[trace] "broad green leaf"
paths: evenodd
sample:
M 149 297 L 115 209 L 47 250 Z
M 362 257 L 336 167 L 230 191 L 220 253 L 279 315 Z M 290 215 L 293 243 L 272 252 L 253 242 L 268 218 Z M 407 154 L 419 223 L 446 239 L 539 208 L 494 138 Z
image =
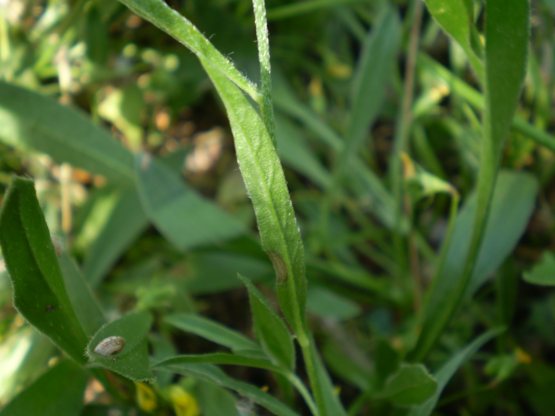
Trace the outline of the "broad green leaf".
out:
M 100 367 L 108 369 L 135 381 L 150 380 L 152 377 L 149 364 L 147 337 L 152 321 L 150 314 L 146 312 L 134 312 L 116 320 L 108 323 L 99 329 L 89 342 L 86 351 L 89 358 L 89 365 L 92 367 Z M 119 337 L 123 338 L 124 342 L 123 348 L 115 354 L 108 356 L 97 353 L 95 349 L 98 345 L 109 337 Z
M 164 321 L 169 324 L 184 331 L 194 334 L 235 351 L 248 350 L 255 350 L 260 347 L 253 341 L 239 333 L 230 329 L 225 326 L 213 321 L 194 314 L 183 314 L 176 314 L 165 317 Z
M 271 139 L 259 115 L 239 89 L 210 66 L 203 64 L 225 106 L 230 121 L 238 161 L 246 187 L 252 201 L 258 224 L 262 246 L 270 258 L 276 271 L 278 300 L 285 317 L 301 338 L 305 332 L 306 278 L 305 274 L 304 249 L 281 165 Z
M 414 407 L 409 414 L 409 416 L 429 416 L 434 409 L 439 399 L 442 392 L 461 365 L 465 362 L 486 343 L 503 331 L 499 329 L 493 329 L 480 336 L 467 346 L 454 354 L 435 374 L 435 378 L 437 381 L 437 388 L 433 396 L 429 398 L 426 402 Z
M 539 262 L 535 264 L 531 270 L 524 273 L 524 279 L 527 283 L 543 286 L 555 286 L 555 255 L 550 252 L 545 252 Z
M 244 226 L 236 219 L 222 210 L 213 203 L 205 199 L 192 189 L 188 188 L 182 180 L 163 164 L 145 155 L 137 160 L 136 166 L 137 186 L 143 207 L 148 216 L 158 228 L 160 232 L 180 250 L 186 250 L 199 245 L 217 242 L 237 236 L 245 232 Z
M 128 246 L 148 227 L 148 219 L 142 208 L 136 188 L 123 188 L 114 192 L 114 199 L 113 206 L 108 215 L 99 226 L 100 228 L 91 246 L 87 248 L 83 268 L 83 272 L 91 286 L 96 287 L 102 280 L 115 262 Z M 91 217 L 91 221 L 96 220 Z
M 426 401 L 436 392 L 438 383 L 423 365 L 419 364 L 402 364 L 398 371 L 387 380 L 383 390 L 379 396 L 389 400 L 393 403 L 400 406 L 410 406 L 420 404 Z
M 66 289 L 76 315 L 87 336 L 91 336 L 105 323 L 105 319 L 99 305 L 79 268 L 74 260 L 66 253 L 62 253 L 59 258 L 59 262 Z
M 51 416 L 72 416 L 80 414 L 84 404 L 83 398 L 88 376 L 79 366 L 70 361 L 64 360 L 55 365 L 43 374 L 27 388 L 22 391 L 0 411 L 0 416 L 28 416 L 32 415 Z
M 60 105 L 53 99 L 11 84 L 0 81 L 0 140 L 17 148 L 34 150 L 48 155 L 58 162 L 65 162 L 103 176 L 113 181 L 131 183 L 133 179 L 133 156 L 105 130 L 95 125 L 82 113 L 72 108 Z
M 48 229 L 38 202 L 32 181 L 15 177 L 5 197 L 0 217 L 0 242 L 6 264 L 13 286 L 15 307 L 31 324 L 51 338 L 56 344 L 76 361 L 81 363 L 85 362 L 84 349 L 87 342 L 87 338 L 76 316 L 66 290 L 62 275 Z
M 249 280 L 239 275 L 239 277 L 248 290 L 252 318 L 256 336 L 265 352 L 272 360 L 276 364 L 288 369 L 294 370 L 295 364 L 295 351 L 292 338 L 285 324 L 268 303 L 263 296 Z
M 386 7 L 378 22 L 369 34 L 363 47 L 362 55 L 357 66 L 355 75 L 351 87 L 350 123 L 349 124 L 346 143 L 340 157 L 341 171 L 349 165 L 368 136 L 369 129 L 380 112 L 383 104 L 386 88 L 393 72 L 400 44 L 401 34 L 401 25 L 395 9 L 391 7 Z
M 480 250 L 468 290 L 467 295 L 471 294 L 479 288 L 493 272 L 497 270 L 514 249 L 525 230 L 534 209 L 538 190 L 538 183 L 532 175 L 522 172 L 502 171 L 499 176 L 492 200 L 491 207 Z M 468 230 L 470 229 L 476 208 L 476 196 L 470 196 L 456 221 L 452 242 L 447 255 L 445 269 L 451 280 L 457 275 L 457 270 L 461 270 L 464 259 L 464 255 L 468 250 Z
M 440 0 L 426 0 L 425 2 L 429 12 L 445 32 L 449 34 L 463 49 L 467 55 L 472 66 L 480 78 L 483 76 L 483 64 L 474 46 L 477 42 L 473 42 L 473 37 L 476 38 L 477 34 L 474 25 L 474 21 L 473 0 L 452 0 L 448 1 Z
M 168 358 L 154 364 L 153 367 L 156 369 L 169 368 L 181 364 L 204 364 L 225 365 L 249 367 L 263 369 L 271 371 L 280 372 L 280 369 L 274 365 L 269 360 L 262 358 L 255 358 L 248 355 L 235 354 L 231 353 L 209 353 L 207 354 L 201 354 L 179 355 Z
M 252 98 L 257 100 L 259 96 L 255 86 L 242 74 L 238 71 L 234 65 L 214 47 L 210 41 L 187 19 L 171 8 L 163 0 L 119 0 L 135 13 L 152 23 L 175 39 L 186 47 L 192 52 L 202 61 L 220 73 L 248 94 Z
M 283 416 L 295 416 L 298 414 L 286 405 L 269 394 L 264 392 L 259 388 L 250 384 L 236 380 L 230 377 L 217 367 L 207 364 L 188 364 L 180 363 L 164 369 L 164 370 L 186 375 L 190 375 L 212 383 L 218 386 L 232 390 L 245 397 L 276 415 Z

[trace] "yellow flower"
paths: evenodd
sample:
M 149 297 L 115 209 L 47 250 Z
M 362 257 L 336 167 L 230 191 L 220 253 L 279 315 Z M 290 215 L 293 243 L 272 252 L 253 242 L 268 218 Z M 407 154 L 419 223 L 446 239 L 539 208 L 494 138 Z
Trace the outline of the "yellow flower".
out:
M 200 414 L 198 405 L 196 399 L 189 393 L 180 386 L 175 385 L 170 387 L 169 395 L 174 407 L 174 410 L 177 416 L 197 416 Z
M 144 383 L 135 383 L 136 387 L 136 399 L 140 409 L 146 412 L 152 412 L 157 406 L 157 401 L 156 394 L 151 387 Z

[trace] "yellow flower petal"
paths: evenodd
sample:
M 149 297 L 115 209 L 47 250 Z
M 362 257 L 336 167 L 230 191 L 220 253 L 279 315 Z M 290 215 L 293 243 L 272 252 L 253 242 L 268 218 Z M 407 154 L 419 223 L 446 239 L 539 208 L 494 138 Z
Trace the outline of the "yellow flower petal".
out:
M 189 393 L 180 386 L 175 385 L 170 387 L 169 395 L 173 405 L 176 416 L 197 416 L 200 414 L 198 404 L 195 398 Z
M 157 401 L 156 394 L 151 387 L 144 383 L 135 383 L 136 389 L 136 399 L 140 409 L 146 412 L 152 412 L 157 406 Z

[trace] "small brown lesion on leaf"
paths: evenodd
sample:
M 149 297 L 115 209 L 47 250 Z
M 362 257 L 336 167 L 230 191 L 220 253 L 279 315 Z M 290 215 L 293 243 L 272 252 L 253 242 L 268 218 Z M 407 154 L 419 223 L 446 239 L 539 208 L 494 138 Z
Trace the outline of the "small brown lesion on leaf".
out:
M 47 304 L 44 308 L 46 313 L 51 312 L 52 312 L 56 310 L 57 308 L 57 306 L 52 304 Z
M 288 276 L 287 267 L 280 255 L 274 252 L 268 252 L 268 255 L 273 265 L 274 271 L 275 269 L 278 284 L 286 283 Z

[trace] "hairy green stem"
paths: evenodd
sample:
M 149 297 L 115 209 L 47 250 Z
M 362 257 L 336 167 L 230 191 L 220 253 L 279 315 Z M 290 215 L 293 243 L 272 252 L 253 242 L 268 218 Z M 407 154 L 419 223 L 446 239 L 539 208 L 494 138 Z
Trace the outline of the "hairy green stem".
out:
M 258 56 L 260 68 L 261 97 L 262 101 L 260 104 L 262 117 L 274 144 L 276 143 L 275 134 L 275 124 L 272 94 L 271 67 L 270 58 L 270 53 L 267 22 L 266 15 L 265 0 L 253 0 L 253 7 L 255 19 L 256 32 L 258 52 Z

